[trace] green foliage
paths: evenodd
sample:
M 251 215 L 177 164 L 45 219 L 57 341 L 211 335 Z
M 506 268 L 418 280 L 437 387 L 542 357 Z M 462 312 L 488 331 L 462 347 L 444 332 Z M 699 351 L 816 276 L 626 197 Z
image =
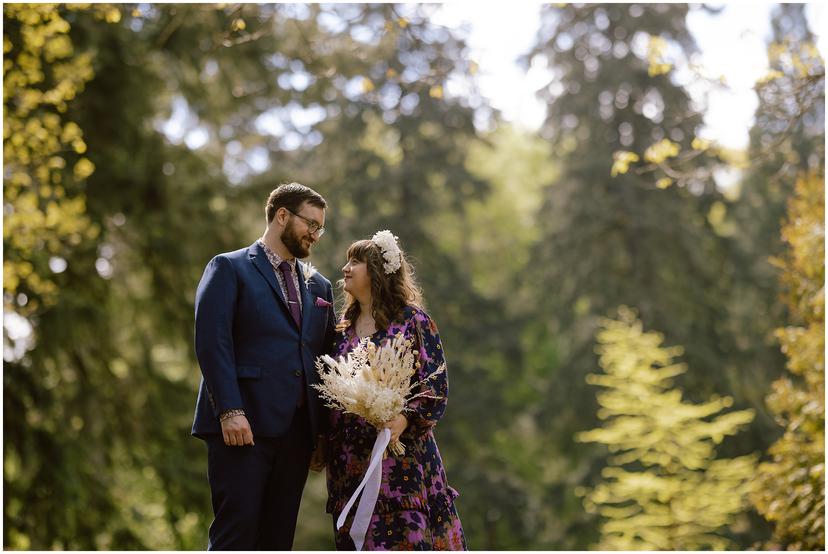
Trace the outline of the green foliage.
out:
M 825 507 L 825 376 L 824 353 L 825 344 L 824 305 L 824 174 L 813 172 L 797 181 L 796 196 L 789 201 L 788 220 L 781 233 L 789 249 L 776 263 L 783 269 L 782 281 L 788 293 L 788 304 L 794 324 L 778 329 L 777 336 L 788 359 L 787 367 L 790 374 L 774 382 L 767 403 L 785 430 L 784 435 L 769 448 L 770 460 L 760 464 L 756 489 L 752 498 L 759 512 L 774 524 L 774 534 L 764 547 L 794 550 L 823 550 L 825 545 L 824 511 Z
M 605 388 L 597 397 L 602 427 L 577 434 L 577 441 L 605 443 L 612 455 L 602 474 L 605 481 L 584 495 L 586 509 L 602 516 L 600 550 L 678 550 L 723 549 L 734 545 L 718 532 L 745 509 L 755 467 L 755 455 L 729 459 L 715 459 L 715 448 L 725 437 L 734 435 L 754 418 L 752 410 L 721 412 L 732 404 L 731 397 L 714 397 L 700 404 L 682 401 L 682 392 L 674 387 L 674 378 L 687 370 L 673 359 L 682 353 L 682 347 L 663 347 L 663 334 L 642 331 L 642 324 L 631 310 L 622 306 L 617 320 L 604 319 L 597 337 L 602 373 L 587 376 L 588 383 Z
M 85 180 L 96 168 L 84 154 L 87 149 L 81 128 L 65 115 L 70 104 L 93 76 L 90 52 L 76 52 L 69 34 L 70 25 L 56 4 L 14 4 L 4 6 L 4 72 L 3 105 L 4 121 L 4 260 L 3 264 L 4 308 L 27 318 L 56 303 L 59 290 L 49 265 L 62 260 L 84 242 L 94 240 L 101 230 L 86 217 Z M 120 13 L 116 7 L 101 5 L 91 11 L 96 16 L 111 22 L 120 19 Z
M 538 239 L 538 230 L 535 222 L 541 203 L 541 191 L 544 185 L 557 174 L 557 167 L 549 157 L 545 140 L 502 123 L 496 130 L 479 141 L 470 144 L 465 164 L 473 175 L 490 184 L 488 195 L 466 201 L 462 211 L 439 211 L 433 219 L 432 228 L 440 231 L 433 233 L 447 250 L 461 254 L 473 288 L 488 298 L 500 298 L 506 288 L 514 286 L 514 276 L 523 274 L 531 262 L 530 257 L 531 249 Z M 497 252 L 500 264 L 510 269 L 492 272 L 492 252 Z
M 560 500 L 558 517 L 569 525 L 553 548 L 585 548 L 598 537 L 594 518 L 571 510 L 575 488 L 594 477 L 601 465 L 600 452 L 568 441 L 575 433 L 597 426 L 594 393 L 585 383 L 585 375 L 597 362 L 592 346 L 599 320 L 621 304 L 635 306 L 647 326 L 661 330 L 670 342 L 686 346 L 686 361 L 695 370 L 676 377 L 689 399 L 697 403 L 713 395 L 733 396 L 735 404 L 755 409 L 757 416 L 747 429 L 721 447 L 727 456 L 762 450 L 775 438 L 776 426 L 764 406 L 765 389 L 778 374 L 780 355 L 768 340 L 768 330 L 760 325 L 743 325 L 740 315 L 755 313 L 743 299 L 757 293 L 753 275 L 743 271 L 743 259 L 736 255 L 736 238 L 728 229 L 731 201 L 708 175 L 717 164 L 710 156 L 695 156 L 684 164 L 692 178 L 662 189 L 651 175 L 619 170 L 643 158 L 650 147 L 650 163 L 671 161 L 674 153 L 692 150 L 704 116 L 687 91 L 668 74 L 650 75 L 647 53 L 639 47 L 642 34 L 667 38 L 671 56 L 691 57 L 696 48 L 685 22 L 690 7 L 681 4 L 579 5 L 545 6 L 533 58 L 554 68 L 555 78 L 539 93 L 547 102 L 547 118 L 540 131 L 561 172 L 542 189 L 542 204 L 537 216 L 538 236 L 520 292 L 522 302 L 531 308 L 523 335 L 534 374 L 543 376 L 535 386 L 542 400 L 532 407 L 547 444 L 555 444 L 555 455 L 570 466 L 545 493 Z M 760 519 L 747 530 L 751 543 L 765 532 Z M 538 344 L 546 344 L 552 354 L 538 360 Z
M 759 513 L 774 524 L 773 535 L 759 546 L 772 549 L 823 549 L 824 545 L 824 138 L 824 63 L 815 48 L 802 5 L 786 4 L 777 7 L 772 21 L 773 37 L 767 51 L 771 72 L 756 85 L 759 105 L 751 135 L 750 156 L 753 162 L 741 189 L 741 198 L 735 214 L 745 262 L 759 286 L 743 315 L 744 324 L 775 331 L 790 370 L 773 383 L 766 404 L 784 433 L 768 450 L 769 460 L 759 466 L 757 488 L 751 499 Z M 766 318 L 750 317 L 758 311 L 769 314 Z

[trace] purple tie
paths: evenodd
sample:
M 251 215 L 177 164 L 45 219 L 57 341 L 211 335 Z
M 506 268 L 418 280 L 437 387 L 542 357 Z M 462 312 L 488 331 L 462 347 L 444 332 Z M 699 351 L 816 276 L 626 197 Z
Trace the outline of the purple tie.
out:
M 293 280 L 290 264 L 286 261 L 282 261 L 279 265 L 279 270 L 281 271 L 287 289 L 288 301 L 291 314 L 298 327 L 301 327 L 301 312 L 299 303 L 297 290 Z
M 282 261 L 278 266 L 284 279 L 288 295 L 288 301 L 291 314 L 298 327 L 301 329 L 301 314 L 296 287 L 294 283 L 290 265 L 287 261 Z M 302 373 L 300 392 L 299 397 L 297 402 L 297 406 L 304 406 L 305 391 L 306 387 L 304 373 Z

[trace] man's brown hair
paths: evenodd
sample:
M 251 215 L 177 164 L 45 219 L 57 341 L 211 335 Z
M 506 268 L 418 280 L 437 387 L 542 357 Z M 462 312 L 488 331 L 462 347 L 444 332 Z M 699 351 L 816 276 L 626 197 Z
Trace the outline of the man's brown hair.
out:
M 297 213 L 301 206 L 306 202 L 322 209 L 326 208 L 327 204 L 324 198 L 314 190 L 296 182 L 292 182 L 287 184 L 282 184 L 272 191 L 267 199 L 266 208 L 266 215 L 268 224 L 272 222 L 276 212 L 280 208 L 285 208 L 293 213 Z

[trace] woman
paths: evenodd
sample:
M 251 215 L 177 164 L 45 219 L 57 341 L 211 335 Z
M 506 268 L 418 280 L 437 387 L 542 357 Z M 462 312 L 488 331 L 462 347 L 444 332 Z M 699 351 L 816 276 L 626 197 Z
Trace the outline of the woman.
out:
M 432 430 L 445 411 L 448 386 L 446 372 L 428 381 L 430 395 L 439 399 L 421 398 L 409 402 L 409 409 L 388 423 L 392 442 L 398 439 L 405 445 L 405 453 L 400 456 L 389 454 L 382 462 L 382 482 L 378 499 L 365 537 L 364 550 L 466 550 L 465 538 L 454 503 L 458 493 L 449 486 Z M 392 234 L 382 230 L 370 240 L 357 241 L 349 247 L 344 272 L 345 306 L 334 351 L 334 356 L 345 356 L 366 336 L 377 346 L 398 333 L 404 333 L 419 352 L 420 365 L 413 380 L 418 382 L 434 372 L 445 362 L 437 327 L 422 308 L 421 294 L 413 278 L 412 271 Z M 328 494 L 327 512 L 333 514 L 334 523 L 366 472 L 377 430 L 360 417 L 332 409 L 330 415 L 327 474 Z M 353 509 L 342 527 L 334 532 L 337 550 L 355 550 L 349 533 L 353 518 Z

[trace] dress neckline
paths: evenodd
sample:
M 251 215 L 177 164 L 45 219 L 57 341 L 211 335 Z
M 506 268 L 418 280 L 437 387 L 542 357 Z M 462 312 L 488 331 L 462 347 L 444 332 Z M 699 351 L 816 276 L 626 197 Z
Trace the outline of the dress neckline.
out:
M 358 340 L 362 340 L 366 338 L 372 338 L 379 334 L 382 330 L 378 328 L 375 332 L 365 336 L 361 337 L 357 334 L 356 330 L 355 325 L 351 325 L 349 328 L 350 332 L 351 330 L 352 337 L 357 339 Z

